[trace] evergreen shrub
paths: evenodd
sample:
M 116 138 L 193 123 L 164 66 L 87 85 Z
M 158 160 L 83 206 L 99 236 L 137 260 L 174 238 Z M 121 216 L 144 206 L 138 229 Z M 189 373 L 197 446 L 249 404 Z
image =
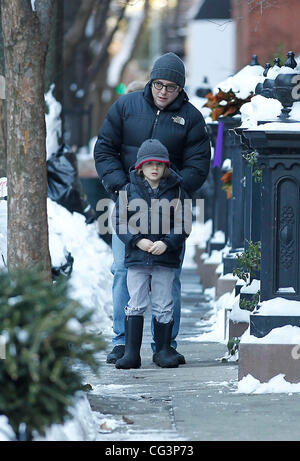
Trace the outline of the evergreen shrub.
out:
M 6 415 L 18 439 L 32 440 L 34 432 L 43 436 L 47 427 L 55 423 L 63 423 L 71 416 L 69 412 L 77 392 L 83 389 L 83 376 L 80 370 L 86 366 L 98 375 L 99 365 L 96 353 L 105 347 L 103 337 L 89 331 L 93 311 L 83 307 L 69 296 L 68 280 L 63 276 L 54 283 L 45 281 L 39 270 L 19 270 L 13 273 L 0 272 L 0 337 L 5 340 L 5 358 L 0 361 L 0 414 Z

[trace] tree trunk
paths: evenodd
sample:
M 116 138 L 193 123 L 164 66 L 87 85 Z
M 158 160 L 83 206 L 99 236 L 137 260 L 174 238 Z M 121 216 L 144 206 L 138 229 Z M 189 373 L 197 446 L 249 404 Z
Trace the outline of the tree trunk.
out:
M 51 278 L 49 247 L 48 249 L 47 198 L 46 140 L 44 89 L 44 75 L 45 61 L 49 31 L 52 0 L 35 0 L 36 11 L 32 11 L 32 2 L 28 0 L 2 0 L 2 23 L 4 43 L 6 77 L 7 117 L 7 167 L 8 189 L 8 264 L 9 270 L 19 267 L 29 268 L 40 265 L 47 278 Z
M 53 8 L 51 14 L 52 21 L 47 54 L 45 68 L 45 94 L 49 91 L 52 84 L 56 85 L 54 86 L 53 95 L 57 101 L 61 104 L 62 108 L 60 116 L 62 124 L 62 134 L 64 131 L 64 78 L 63 55 L 63 39 L 64 17 L 64 2 L 60 0 L 53 0 Z M 60 145 L 63 142 L 62 135 L 61 138 L 58 141 Z
M 3 89 L 5 73 L 4 60 L 3 41 L 1 19 L 1 5 L 0 7 L 0 177 L 6 176 L 6 109 Z

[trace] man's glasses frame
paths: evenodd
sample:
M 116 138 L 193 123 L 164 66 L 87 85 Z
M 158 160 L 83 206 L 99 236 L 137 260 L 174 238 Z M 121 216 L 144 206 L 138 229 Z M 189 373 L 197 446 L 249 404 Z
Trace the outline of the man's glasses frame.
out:
M 179 86 L 178 85 L 174 85 L 170 84 L 166 85 L 159 81 L 153 81 L 152 83 L 155 89 L 159 91 L 163 89 L 165 87 L 167 92 L 170 93 L 174 93 L 177 89 L 178 91 Z

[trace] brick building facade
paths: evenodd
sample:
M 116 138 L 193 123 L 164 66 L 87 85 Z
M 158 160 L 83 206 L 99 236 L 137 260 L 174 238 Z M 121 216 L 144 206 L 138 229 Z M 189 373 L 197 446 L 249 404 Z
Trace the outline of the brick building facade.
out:
M 288 50 L 293 50 L 297 56 L 300 51 L 300 36 L 299 32 L 300 0 L 253 0 L 250 2 L 247 0 L 232 0 L 231 6 L 232 10 L 232 17 L 236 23 L 236 70 L 240 69 L 244 66 L 249 63 L 253 54 L 257 55 L 259 59 L 259 63 L 264 66 L 267 61 L 273 63 L 274 53 L 282 53 L 285 57 Z

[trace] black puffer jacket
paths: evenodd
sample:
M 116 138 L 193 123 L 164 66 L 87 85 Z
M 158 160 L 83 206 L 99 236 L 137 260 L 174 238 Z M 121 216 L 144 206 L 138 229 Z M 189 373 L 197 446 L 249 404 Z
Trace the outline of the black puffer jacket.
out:
M 162 111 L 158 110 L 154 103 L 149 81 L 143 91 L 138 91 L 121 96 L 112 106 L 99 132 L 97 141 L 94 150 L 95 163 L 98 174 L 106 190 L 112 194 L 120 190 L 128 181 L 128 174 L 130 167 L 134 165 L 138 149 L 146 139 L 155 138 L 165 145 L 169 152 L 172 167 L 182 175 L 184 189 L 190 194 L 200 188 L 208 174 L 210 158 L 210 145 L 206 127 L 202 114 L 189 102 L 185 92 L 181 91 L 176 99 Z
M 116 232 L 121 240 L 125 243 L 125 263 L 127 267 L 134 265 L 160 265 L 168 267 L 180 267 L 180 255 L 185 241 L 189 234 L 191 225 L 191 213 L 184 212 L 184 199 L 189 199 L 181 184 L 182 178 L 170 169 L 170 175 L 160 182 L 158 189 L 154 192 L 146 181 L 133 170 L 130 174 L 130 183 L 126 185 L 120 193 L 116 203 L 113 215 L 113 222 Z M 136 244 L 142 237 L 153 241 L 162 240 L 167 246 L 167 250 L 161 255 L 153 255 L 138 248 Z M 144 202 L 136 202 L 140 198 Z M 155 207 L 155 203 L 163 205 Z M 165 202 L 159 202 L 164 198 Z

